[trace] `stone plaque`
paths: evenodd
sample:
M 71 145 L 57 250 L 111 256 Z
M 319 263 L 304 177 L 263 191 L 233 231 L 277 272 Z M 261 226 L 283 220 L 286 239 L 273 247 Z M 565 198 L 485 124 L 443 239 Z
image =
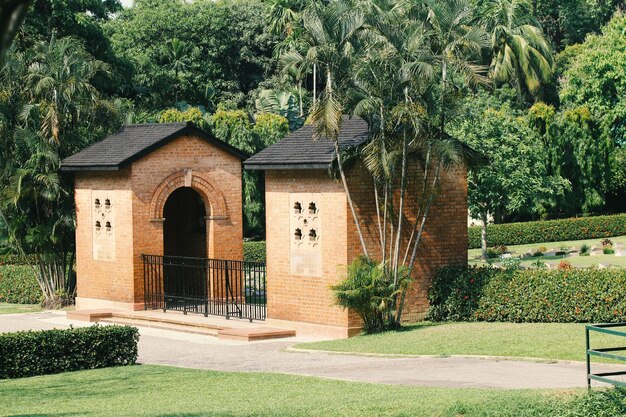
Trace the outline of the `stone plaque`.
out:
M 115 210 L 114 203 L 106 191 L 99 191 L 93 190 L 91 194 L 92 214 L 92 225 L 93 259 L 104 261 L 115 261 L 115 237 L 116 227 L 114 219 L 114 214 Z
M 290 274 L 300 276 L 322 277 L 322 265 L 321 246 L 323 234 L 321 217 L 323 212 L 323 207 L 319 206 L 321 194 L 317 193 L 292 193 L 290 196 L 289 208 L 290 216 L 290 229 L 288 238 L 290 239 Z

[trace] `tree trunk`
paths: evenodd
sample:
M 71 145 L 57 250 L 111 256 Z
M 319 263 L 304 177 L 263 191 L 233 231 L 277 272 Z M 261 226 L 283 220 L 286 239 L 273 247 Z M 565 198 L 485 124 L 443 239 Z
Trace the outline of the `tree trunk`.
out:
M 340 149 L 338 140 L 333 141 L 335 145 L 335 149 L 340 175 L 344 189 L 349 205 L 356 228 L 365 257 L 370 257 L 366 246 L 358 217 L 349 190 L 345 174 L 343 168 L 343 164 L 341 158 Z
M 313 104 L 315 104 L 317 100 L 317 65 L 315 62 L 313 65 Z
M 481 240 L 482 258 L 485 262 L 486 261 L 488 260 L 487 253 L 487 231 L 488 213 L 486 209 L 481 213 L 481 219 L 482 223 L 481 228 Z

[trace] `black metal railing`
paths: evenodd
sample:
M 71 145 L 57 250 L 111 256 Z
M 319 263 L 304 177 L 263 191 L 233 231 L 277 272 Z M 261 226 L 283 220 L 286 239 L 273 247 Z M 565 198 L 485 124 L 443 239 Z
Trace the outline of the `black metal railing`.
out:
M 258 262 L 152 255 L 142 255 L 144 272 L 144 299 L 145 309 L 177 310 L 186 313 L 190 312 L 208 315 L 245 318 L 251 320 L 264 320 L 266 316 L 266 270 L 265 263 Z
M 619 361 L 626 362 L 626 346 L 623 346 L 624 342 L 621 343 L 622 346 L 617 346 L 600 348 L 596 347 L 592 348 L 590 338 L 590 332 L 592 332 L 626 338 L 626 322 L 614 323 L 592 324 L 585 326 L 586 346 L 587 385 L 590 390 L 592 380 L 623 387 L 626 387 L 626 381 L 623 379 L 626 375 L 626 370 L 612 371 L 613 372 L 592 373 L 591 366 L 591 357 L 597 357 Z

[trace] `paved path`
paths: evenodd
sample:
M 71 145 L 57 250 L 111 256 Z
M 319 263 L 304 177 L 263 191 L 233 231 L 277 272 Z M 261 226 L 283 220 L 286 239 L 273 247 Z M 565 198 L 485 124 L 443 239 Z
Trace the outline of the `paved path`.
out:
M 460 357 L 384 357 L 284 351 L 288 347 L 301 340 L 254 342 L 254 343 L 226 341 L 207 336 L 187 334 L 148 328 L 140 328 L 139 361 L 145 363 L 224 371 L 243 371 L 274 372 L 378 383 L 420 386 L 497 388 L 568 388 L 585 386 L 585 365 L 581 363 L 547 363 Z M 0 315 L 0 332 L 33 329 L 67 328 L 72 323 L 75 327 L 89 325 L 81 322 L 69 322 L 62 311 L 15 315 Z

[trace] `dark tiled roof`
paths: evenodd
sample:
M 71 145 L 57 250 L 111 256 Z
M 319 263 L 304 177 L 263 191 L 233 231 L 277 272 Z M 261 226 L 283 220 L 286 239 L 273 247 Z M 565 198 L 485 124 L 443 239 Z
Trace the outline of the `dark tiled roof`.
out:
M 90 171 L 117 170 L 129 164 L 174 139 L 186 134 L 198 135 L 209 142 L 244 160 L 249 156 L 247 154 L 217 139 L 190 123 L 156 123 L 150 124 L 125 125 L 117 132 L 73 155 L 63 160 L 60 168 L 65 171 Z
M 255 170 L 307 169 L 328 169 L 335 158 L 334 144 L 329 140 L 324 138 L 314 139 L 314 125 L 306 125 L 288 136 L 279 142 L 259 152 L 244 162 L 245 169 Z M 344 116 L 339 137 L 339 144 L 342 149 L 358 146 L 364 143 L 368 137 L 368 126 L 365 120 L 358 118 L 349 118 Z

